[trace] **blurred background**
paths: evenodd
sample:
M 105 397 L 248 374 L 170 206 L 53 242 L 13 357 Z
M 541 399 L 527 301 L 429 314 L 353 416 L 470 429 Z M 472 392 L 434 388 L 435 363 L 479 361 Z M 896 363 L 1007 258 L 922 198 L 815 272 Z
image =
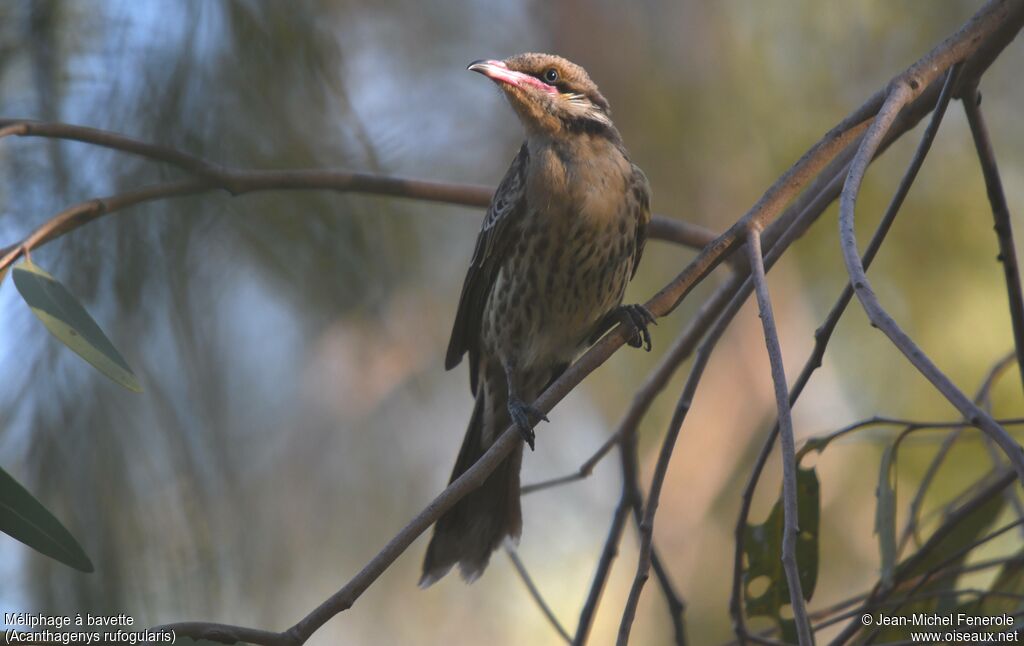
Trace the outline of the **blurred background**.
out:
M 289 627 L 347 580 L 444 486 L 472 407 L 465 368 L 444 372 L 443 353 L 481 210 L 321 191 L 178 198 L 137 207 L 84 227 L 32 254 L 85 304 L 141 378 L 142 395 L 118 388 L 50 337 L 6 280 L 0 291 L 0 462 L 66 524 L 94 561 L 96 573 L 83 575 L 0 536 L 0 609 L 55 614 L 126 612 L 141 626 L 180 620 L 209 620 L 279 630 Z M 519 146 L 521 128 L 491 83 L 464 70 L 469 61 L 535 50 L 559 53 L 584 66 L 602 88 L 633 158 L 652 180 L 654 211 L 723 231 L 810 145 L 885 82 L 965 22 L 980 2 L 826 4 L 815 2 L 421 2 L 412 0 L 285 2 L 172 2 L 7 0 L 0 5 L 0 114 L 94 126 L 185 150 L 223 164 L 253 168 L 343 168 L 446 181 L 496 184 Z M 883 303 L 963 389 L 971 393 L 1013 342 L 991 217 L 962 109 L 955 103 L 872 275 Z M 656 524 L 656 543 L 688 608 L 691 643 L 709 645 L 729 638 L 728 595 L 738 494 L 774 413 L 768 365 L 755 309 L 742 311 L 711 362 L 675 452 Z M 426 538 L 422 536 L 354 605 L 315 635 L 312 644 L 538 644 L 558 642 L 501 551 L 471 588 L 452 575 L 425 592 L 415 586 Z M 798 439 L 818 435 L 872 414 L 954 420 L 955 413 L 852 305 L 837 332 L 823 367 L 795 410 Z M 174 169 L 88 145 L 39 139 L 5 139 L 0 145 L 0 244 L 8 245 L 69 204 L 180 176 Z M 562 623 L 574 628 L 619 491 L 618 463 L 613 456 L 582 482 L 526 497 L 521 556 Z M 872 530 L 879 456 L 894 434 L 884 427 L 834 444 L 817 463 L 822 486 L 822 563 L 814 608 L 864 589 L 877 576 L 878 556 Z M 610 434 L 640 381 L 720 276 L 716 275 L 656 329 L 654 353 L 620 352 L 555 409 L 525 462 L 524 483 L 572 472 Z M 788 373 L 794 377 L 844 280 L 834 207 L 770 275 Z M 1018 39 L 983 79 L 984 104 L 1020 240 L 1024 232 L 1024 130 L 1020 128 L 1024 49 Z M 874 227 L 917 141 L 916 131 L 871 168 L 858 216 L 862 243 Z M 592 643 L 611 643 L 636 563 L 635 530 L 629 526 L 594 628 Z M 652 241 L 626 301 L 644 301 L 695 255 L 682 248 Z M 941 473 L 932 505 L 940 503 L 989 466 L 982 445 L 968 439 Z M 645 488 L 681 382 L 678 376 L 640 428 Z M 654 581 L 646 586 L 634 632 L 637 644 L 665 643 L 671 625 Z M 899 456 L 900 501 L 904 504 L 939 440 L 934 434 L 916 437 Z M 993 391 L 996 416 L 1024 415 L 1019 375 L 1011 369 Z M 762 519 L 778 491 L 779 464 L 770 463 L 752 519 Z

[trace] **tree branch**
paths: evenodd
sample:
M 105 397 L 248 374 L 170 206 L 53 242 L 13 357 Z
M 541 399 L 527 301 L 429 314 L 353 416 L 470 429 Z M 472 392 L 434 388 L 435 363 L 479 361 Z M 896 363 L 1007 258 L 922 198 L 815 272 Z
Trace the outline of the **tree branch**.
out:
M 967 426 L 966 422 L 962 420 L 947 436 L 932 459 L 920 481 L 914 496 L 908 508 L 907 520 L 898 543 L 898 554 L 903 551 L 911 538 L 917 535 L 918 522 L 925 495 L 953 445 Z M 984 379 L 974 398 L 975 403 L 979 405 L 988 398 L 992 388 L 999 377 L 1013 361 L 1015 355 L 1011 353 L 994 364 Z M 1003 426 L 1008 423 L 1003 421 Z
M 858 193 L 868 164 L 899 111 L 908 103 L 921 86 L 920 81 L 912 73 L 895 81 L 878 117 L 872 125 L 851 165 L 847 180 L 840 198 L 840 233 L 842 249 L 848 272 L 856 294 L 873 325 L 882 330 L 893 343 L 930 382 L 967 418 L 975 422 L 996 441 L 1009 458 L 1024 484 L 1024 450 L 986 413 L 979 408 L 956 387 L 884 310 L 872 289 L 859 255 L 854 227 L 854 212 Z
M 325 190 L 378 195 L 481 208 L 489 206 L 493 189 L 486 186 L 439 182 L 336 170 L 310 169 L 280 170 L 250 170 L 229 168 L 170 147 L 143 142 L 112 132 L 69 124 L 0 118 L 0 136 L 42 137 L 82 142 L 137 155 L 152 161 L 170 164 L 194 176 L 194 182 L 173 182 L 87 202 L 67 210 L 40 226 L 31 236 L 0 251 L 0 256 L 7 256 L 10 251 L 24 247 L 31 250 L 99 217 L 144 201 L 221 190 L 235 196 L 256 192 L 283 190 Z M 714 239 L 716 234 L 699 225 L 655 214 L 649 226 L 648 236 L 699 250 Z M 89 216 L 81 219 L 69 218 L 66 214 L 72 211 L 89 211 Z M 0 270 L 14 260 L 15 256 L 0 262 Z M 136 194 L 144 191 L 148 197 L 139 200 Z M 106 207 L 98 208 L 98 203 L 107 203 Z
M 528 571 L 513 547 L 506 543 L 505 550 L 519 576 L 526 586 L 529 593 L 544 615 L 547 620 L 566 643 L 573 643 L 572 639 L 557 618 L 552 610 L 543 597 L 530 576 Z
M 748 232 L 746 245 L 748 259 L 752 268 L 752 276 L 770 364 L 778 414 L 782 452 L 783 474 L 783 499 L 784 521 L 781 557 L 788 585 L 791 608 L 800 646 L 812 646 L 814 641 L 809 622 L 796 557 L 796 541 L 799 535 L 797 476 L 796 471 L 795 448 L 788 389 L 783 363 L 781 345 L 779 341 L 766 280 L 761 247 L 760 230 L 753 226 Z
M 961 66 L 954 66 L 947 75 L 928 126 L 900 183 L 869 243 L 863 258 L 865 269 L 871 265 L 891 227 L 900 208 L 930 149 L 949 103 L 957 76 L 953 71 Z M 779 432 L 779 421 L 775 422 L 756 460 L 741 497 L 741 506 L 734 532 L 735 544 L 732 588 L 730 600 L 730 610 L 738 640 L 743 645 L 746 634 L 741 597 L 743 561 L 747 525 L 754 492 Z M 853 297 L 853 286 L 848 282 L 822 324 L 816 329 L 814 346 L 791 390 L 790 397 L 790 406 L 794 406 L 814 372 L 820 367 L 833 332 Z M 826 189 L 825 193 L 838 195 L 842 185 L 842 173 L 836 173 L 834 180 Z
M 984 177 L 989 201 L 991 205 L 999 247 L 999 258 L 1003 267 L 1013 330 L 1018 367 L 1024 387 L 1024 306 L 1019 269 L 1013 237 L 1010 215 L 991 141 L 980 109 L 981 97 L 975 84 L 970 86 L 963 98 L 963 102 Z
M 575 636 L 572 641 L 573 646 L 583 646 L 587 641 L 594 617 L 608 577 L 610 573 L 612 563 L 618 554 L 618 547 L 631 506 L 628 487 L 624 481 L 619 501 L 616 507 L 604 546 L 596 568 L 593 581 L 589 589 L 577 626 Z

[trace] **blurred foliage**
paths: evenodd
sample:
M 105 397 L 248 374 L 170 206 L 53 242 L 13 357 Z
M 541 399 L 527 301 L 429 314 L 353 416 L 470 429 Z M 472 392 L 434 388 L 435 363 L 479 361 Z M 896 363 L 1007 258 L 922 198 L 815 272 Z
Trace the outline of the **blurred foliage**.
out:
M 461 371 L 443 373 L 441 355 L 480 215 L 464 209 L 332 193 L 296 192 L 243 196 L 210 195 L 142 205 L 84 227 L 33 254 L 85 304 L 137 374 L 146 394 L 133 395 L 104 380 L 44 333 L 7 282 L 0 292 L 0 358 L 9 369 L 0 392 L 0 462 L 66 524 L 92 558 L 97 572 L 85 576 L 0 541 L 10 584 L 0 589 L 0 607 L 51 612 L 129 612 L 141 625 L 198 618 L 277 629 L 290 625 L 348 579 L 445 481 L 471 406 Z M 468 61 L 532 50 L 555 51 L 583 65 L 600 84 L 631 153 L 652 180 L 655 210 L 724 230 L 824 131 L 976 11 L 977 2 L 947 0 L 940 11 L 917 3 L 601 2 L 254 1 L 170 2 L 8 0 L 0 5 L 0 113 L 107 128 L 243 168 L 342 167 L 445 180 L 496 183 L 513 155 L 522 132 L 492 87 L 463 71 Z M 987 202 L 964 119 L 955 105 L 871 276 L 884 303 L 958 383 L 970 391 L 1012 341 Z M 688 605 L 691 640 L 701 645 L 729 638 L 727 599 L 738 494 L 774 404 L 755 313 L 747 311 L 725 338 L 706 375 L 674 460 L 657 524 L 657 542 Z M 415 588 L 419 542 L 343 617 L 325 627 L 314 643 L 546 643 L 553 635 L 501 556 L 471 590 L 453 578 L 424 593 Z M 856 303 L 841 323 L 824 366 L 795 410 L 798 436 L 807 437 L 874 413 L 951 419 L 955 413 L 866 322 Z M 69 204 L 179 176 L 176 170 L 82 144 L 33 139 L 0 142 L 0 232 L 6 245 Z M 521 554 L 555 611 L 568 625 L 577 617 L 614 504 L 618 467 L 609 459 L 587 482 L 528 498 Z M 821 457 L 821 550 L 816 602 L 832 603 L 873 583 L 880 565 L 872 531 L 876 474 L 888 430 L 841 441 Z M 606 437 L 642 377 L 710 288 L 701 286 L 675 316 L 657 327 L 653 355 L 621 353 L 557 409 L 526 464 L 525 481 L 572 471 Z M 832 210 L 770 275 L 791 376 L 811 346 L 812 333 L 845 282 Z M 981 85 L 1011 206 L 1024 204 L 1024 130 L 1016 127 L 1024 97 L 1021 44 L 1008 48 Z M 862 240 L 876 223 L 915 143 L 911 135 L 872 167 L 857 218 Z M 928 494 L 926 510 L 940 509 L 989 466 L 981 442 L 966 440 Z M 629 531 L 592 633 L 595 644 L 611 640 L 636 561 Z M 641 301 L 679 271 L 692 253 L 654 242 L 627 298 Z M 634 633 L 637 643 L 662 643 L 670 628 L 656 590 L 648 586 Z M 937 445 L 934 434 L 903 446 L 895 479 L 901 486 L 918 481 Z M 651 453 L 668 423 L 678 378 L 643 425 L 641 449 Z M 997 417 L 1024 413 L 1019 376 L 1010 372 L 992 392 Z M 777 492 L 778 464 L 771 462 L 750 522 L 765 518 Z

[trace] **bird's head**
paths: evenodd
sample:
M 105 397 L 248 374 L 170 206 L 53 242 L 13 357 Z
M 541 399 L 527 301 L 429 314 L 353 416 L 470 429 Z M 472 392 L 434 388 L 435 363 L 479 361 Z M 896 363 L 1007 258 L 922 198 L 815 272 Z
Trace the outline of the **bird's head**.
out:
M 559 56 L 537 53 L 524 53 L 502 60 L 480 60 L 469 65 L 468 69 L 482 74 L 494 81 L 503 92 L 528 132 L 556 136 L 577 132 L 602 133 L 615 133 L 611 120 L 609 104 L 583 68 Z

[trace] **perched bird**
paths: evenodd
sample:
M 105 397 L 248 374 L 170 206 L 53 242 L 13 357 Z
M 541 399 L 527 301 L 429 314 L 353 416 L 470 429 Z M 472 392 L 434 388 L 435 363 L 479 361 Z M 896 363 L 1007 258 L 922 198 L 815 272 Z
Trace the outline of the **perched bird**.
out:
M 632 163 L 611 120 L 609 105 L 583 68 L 555 55 L 526 53 L 503 60 L 477 60 L 467 68 L 490 78 L 500 88 L 525 128 L 526 139 L 490 202 L 463 287 L 445 362 L 451 370 L 467 352 L 475 406 L 450 480 L 468 470 L 513 421 L 519 428 L 525 442 L 534 448 L 534 423 L 546 418 L 529 404 L 589 345 L 619 322 L 631 327 L 630 346 L 651 348 L 647 325 L 655 319 L 642 305 L 621 306 L 624 292 L 640 261 L 650 217 L 648 181 L 642 171 Z M 466 581 L 477 579 L 506 535 L 517 539 L 521 530 L 520 473 L 522 441 L 480 487 L 466 495 L 437 521 L 424 561 L 420 585 L 426 587 L 445 575 L 457 562 Z

